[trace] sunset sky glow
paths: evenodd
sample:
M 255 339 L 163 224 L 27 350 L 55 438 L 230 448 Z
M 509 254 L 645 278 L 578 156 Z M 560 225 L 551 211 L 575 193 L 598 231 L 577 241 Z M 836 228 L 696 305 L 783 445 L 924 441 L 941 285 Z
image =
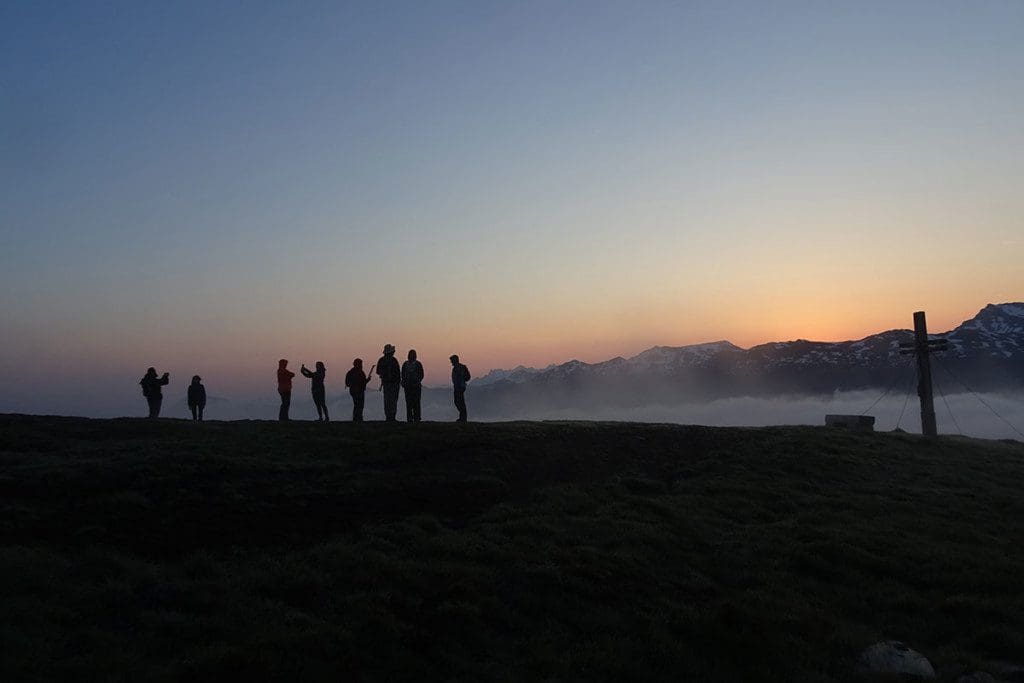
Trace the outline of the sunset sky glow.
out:
M 150 364 L 182 381 L 198 371 L 218 393 L 273 391 L 277 358 L 326 363 L 337 383 L 355 355 L 373 363 L 385 342 L 420 351 L 430 385 L 446 383 L 449 353 L 458 352 L 478 375 L 492 368 L 633 355 L 649 347 L 727 339 L 744 347 L 783 338 L 849 339 L 911 324 L 911 311 L 927 309 L 933 330 L 950 329 L 988 303 L 1024 299 L 1024 2 L 598 2 L 6 3 L 0 12 L 0 289 L 3 303 L 0 410 L 62 411 L 64 394 L 131 393 Z

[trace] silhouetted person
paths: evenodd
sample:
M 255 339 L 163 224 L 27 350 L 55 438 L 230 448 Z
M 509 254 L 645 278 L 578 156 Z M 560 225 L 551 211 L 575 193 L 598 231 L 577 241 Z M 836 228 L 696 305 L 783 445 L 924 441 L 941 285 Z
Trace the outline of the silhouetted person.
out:
M 369 376 L 362 371 L 362 359 L 356 358 L 353 362 L 353 366 L 347 373 L 345 377 L 345 385 L 348 389 L 353 400 L 353 411 L 352 422 L 363 422 L 363 411 L 365 400 L 365 393 L 366 387 L 369 381 Z M 374 368 L 371 367 L 371 374 Z
M 394 356 L 396 348 L 390 344 L 386 344 L 383 350 L 383 356 L 378 360 L 376 374 L 381 378 L 384 403 L 385 420 L 389 422 L 396 421 L 397 405 L 401 379 L 401 371 L 398 361 Z
M 311 387 L 312 395 L 318 416 L 318 421 L 329 421 L 328 411 L 326 402 L 324 381 L 326 372 L 325 366 L 323 362 L 317 361 L 315 365 L 317 371 L 311 372 L 303 364 L 300 369 L 302 375 L 312 380 Z
M 465 394 L 467 383 L 471 379 L 469 370 L 465 365 L 460 363 L 458 355 L 451 355 L 450 359 L 452 366 L 452 380 L 454 392 L 454 402 L 459 413 L 458 422 L 467 422 L 467 410 L 465 400 Z
M 162 401 L 162 395 L 161 386 L 169 384 L 169 373 L 165 373 L 158 377 L 155 368 L 150 367 L 140 382 L 143 394 L 147 401 L 149 410 L 149 419 L 155 419 L 159 417 Z
M 207 398 L 205 389 L 201 383 L 201 376 L 194 375 L 187 391 L 187 402 L 194 421 L 202 421 Z
M 404 390 L 408 422 L 421 422 L 421 405 L 422 383 L 424 376 L 423 366 L 417 359 L 417 352 L 411 349 L 408 353 L 408 360 L 403 363 L 401 369 L 401 385 Z
M 292 379 L 296 374 L 286 369 L 288 362 L 285 358 L 279 361 L 279 367 L 277 371 L 278 391 L 281 398 L 281 405 L 279 411 L 279 421 L 289 421 L 289 411 L 292 386 Z

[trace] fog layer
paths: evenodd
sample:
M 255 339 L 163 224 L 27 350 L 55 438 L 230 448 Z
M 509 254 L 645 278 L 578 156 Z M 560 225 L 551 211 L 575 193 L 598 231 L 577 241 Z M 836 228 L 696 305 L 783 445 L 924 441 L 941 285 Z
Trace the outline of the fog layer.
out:
M 657 404 L 626 408 L 579 410 L 534 410 L 528 405 L 519 405 L 513 414 L 494 415 L 485 405 L 475 403 L 472 386 L 467 394 L 470 418 L 477 421 L 524 420 L 610 420 L 729 426 L 822 425 L 826 414 L 860 414 L 866 411 L 876 418 L 875 431 L 889 431 L 898 427 L 909 432 L 920 432 L 920 410 L 916 395 L 885 396 L 872 407 L 879 391 L 838 392 L 830 396 L 741 397 L 704 401 L 690 401 L 669 405 Z M 959 393 L 935 398 L 935 405 L 940 433 L 965 435 L 984 438 L 1022 438 L 1007 422 L 1024 432 L 1024 394 L 981 394 Z M 90 396 L 67 394 L 64 401 L 54 401 L 52 396 L 36 401 L 30 396 L 0 404 L 0 412 L 75 415 L 89 417 L 143 417 L 146 413 L 146 404 L 141 396 L 114 401 L 90 400 Z M 218 397 L 211 392 L 205 415 L 209 420 L 276 419 L 279 402 L 276 394 L 237 398 Z M 426 389 L 423 396 L 423 419 L 430 421 L 448 421 L 456 418 L 450 389 Z M 294 392 L 290 417 L 297 420 L 312 420 L 317 415 L 308 392 Z M 171 418 L 188 418 L 184 396 L 166 390 L 161 416 Z M 346 394 L 328 395 L 332 420 L 345 421 L 351 419 L 351 398 Z M 380 420 L 383 416 L 381 393 L 372 390 L 367 392 L 365 415 L 367 420 Z M 399 399 L 399 420 L 404 419 L 404 398 Z
M 862 414 L 878 397 L 878 391 L 837 393 L 831 397 L 793 396 L 771 398 L 755 397 L 741 397 L 702 402 L 690 402 L 673 405 L 650 405 L 625 410 L 580 412 L 569 410 L 533 414 L 527 413 L 527 419 L 562 419 L 615 420 L 729 426 L 823 425 L 825 414 Z M 964 393 L 935 398 L 938 428 L 941 434 L 960 434 L 984 438 L 1023 438 L 983 404 L 982 400 L 1020 431 L 1024 431 L 1024 395 L 992 394 L 975 395 Z M 906 400 L 905 396 L 883 398 L 867 414 L 876 417 L 875 431 L 889 431 L 898 427 L 909 432 L 920 433 L 920 407 L 916 394 Z

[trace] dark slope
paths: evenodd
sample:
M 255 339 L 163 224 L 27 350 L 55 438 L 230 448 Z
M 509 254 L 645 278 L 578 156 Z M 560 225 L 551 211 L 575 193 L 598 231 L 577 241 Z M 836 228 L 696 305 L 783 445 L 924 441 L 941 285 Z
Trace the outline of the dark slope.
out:
M 1024 445 L 945 438 L 933 443 L 905 435 L 858 435 L 808 428 L 728 429 L 632 424 L 546 423 L 384 425 L 160 422 L 0 416 L 0 676 L 5 680 L 221 680 L 229 676 L 291 680 L 845 680 L 859 649 L 881 638 L 901 638 L 929 656 L 947 680 L 966 668 L 1024 653 L 1024 603 L 1018 574 L 1024 563 Z

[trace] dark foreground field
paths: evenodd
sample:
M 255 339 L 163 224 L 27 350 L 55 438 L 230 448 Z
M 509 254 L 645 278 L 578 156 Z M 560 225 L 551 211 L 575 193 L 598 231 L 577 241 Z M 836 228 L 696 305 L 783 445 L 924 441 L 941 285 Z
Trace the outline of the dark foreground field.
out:
M 1024 654 L 1024 445 L 955 439 L 932 442 L 905 435 L 856 435 L 810 428 L 727 429 L 633 424 L 543 423 L 394 425 L 146 422 L 0 416 L 0 680 L 264 680 L 849 680 L 858 652 L 875 641 L 896 637 L 926 654 L 944 679 Z

